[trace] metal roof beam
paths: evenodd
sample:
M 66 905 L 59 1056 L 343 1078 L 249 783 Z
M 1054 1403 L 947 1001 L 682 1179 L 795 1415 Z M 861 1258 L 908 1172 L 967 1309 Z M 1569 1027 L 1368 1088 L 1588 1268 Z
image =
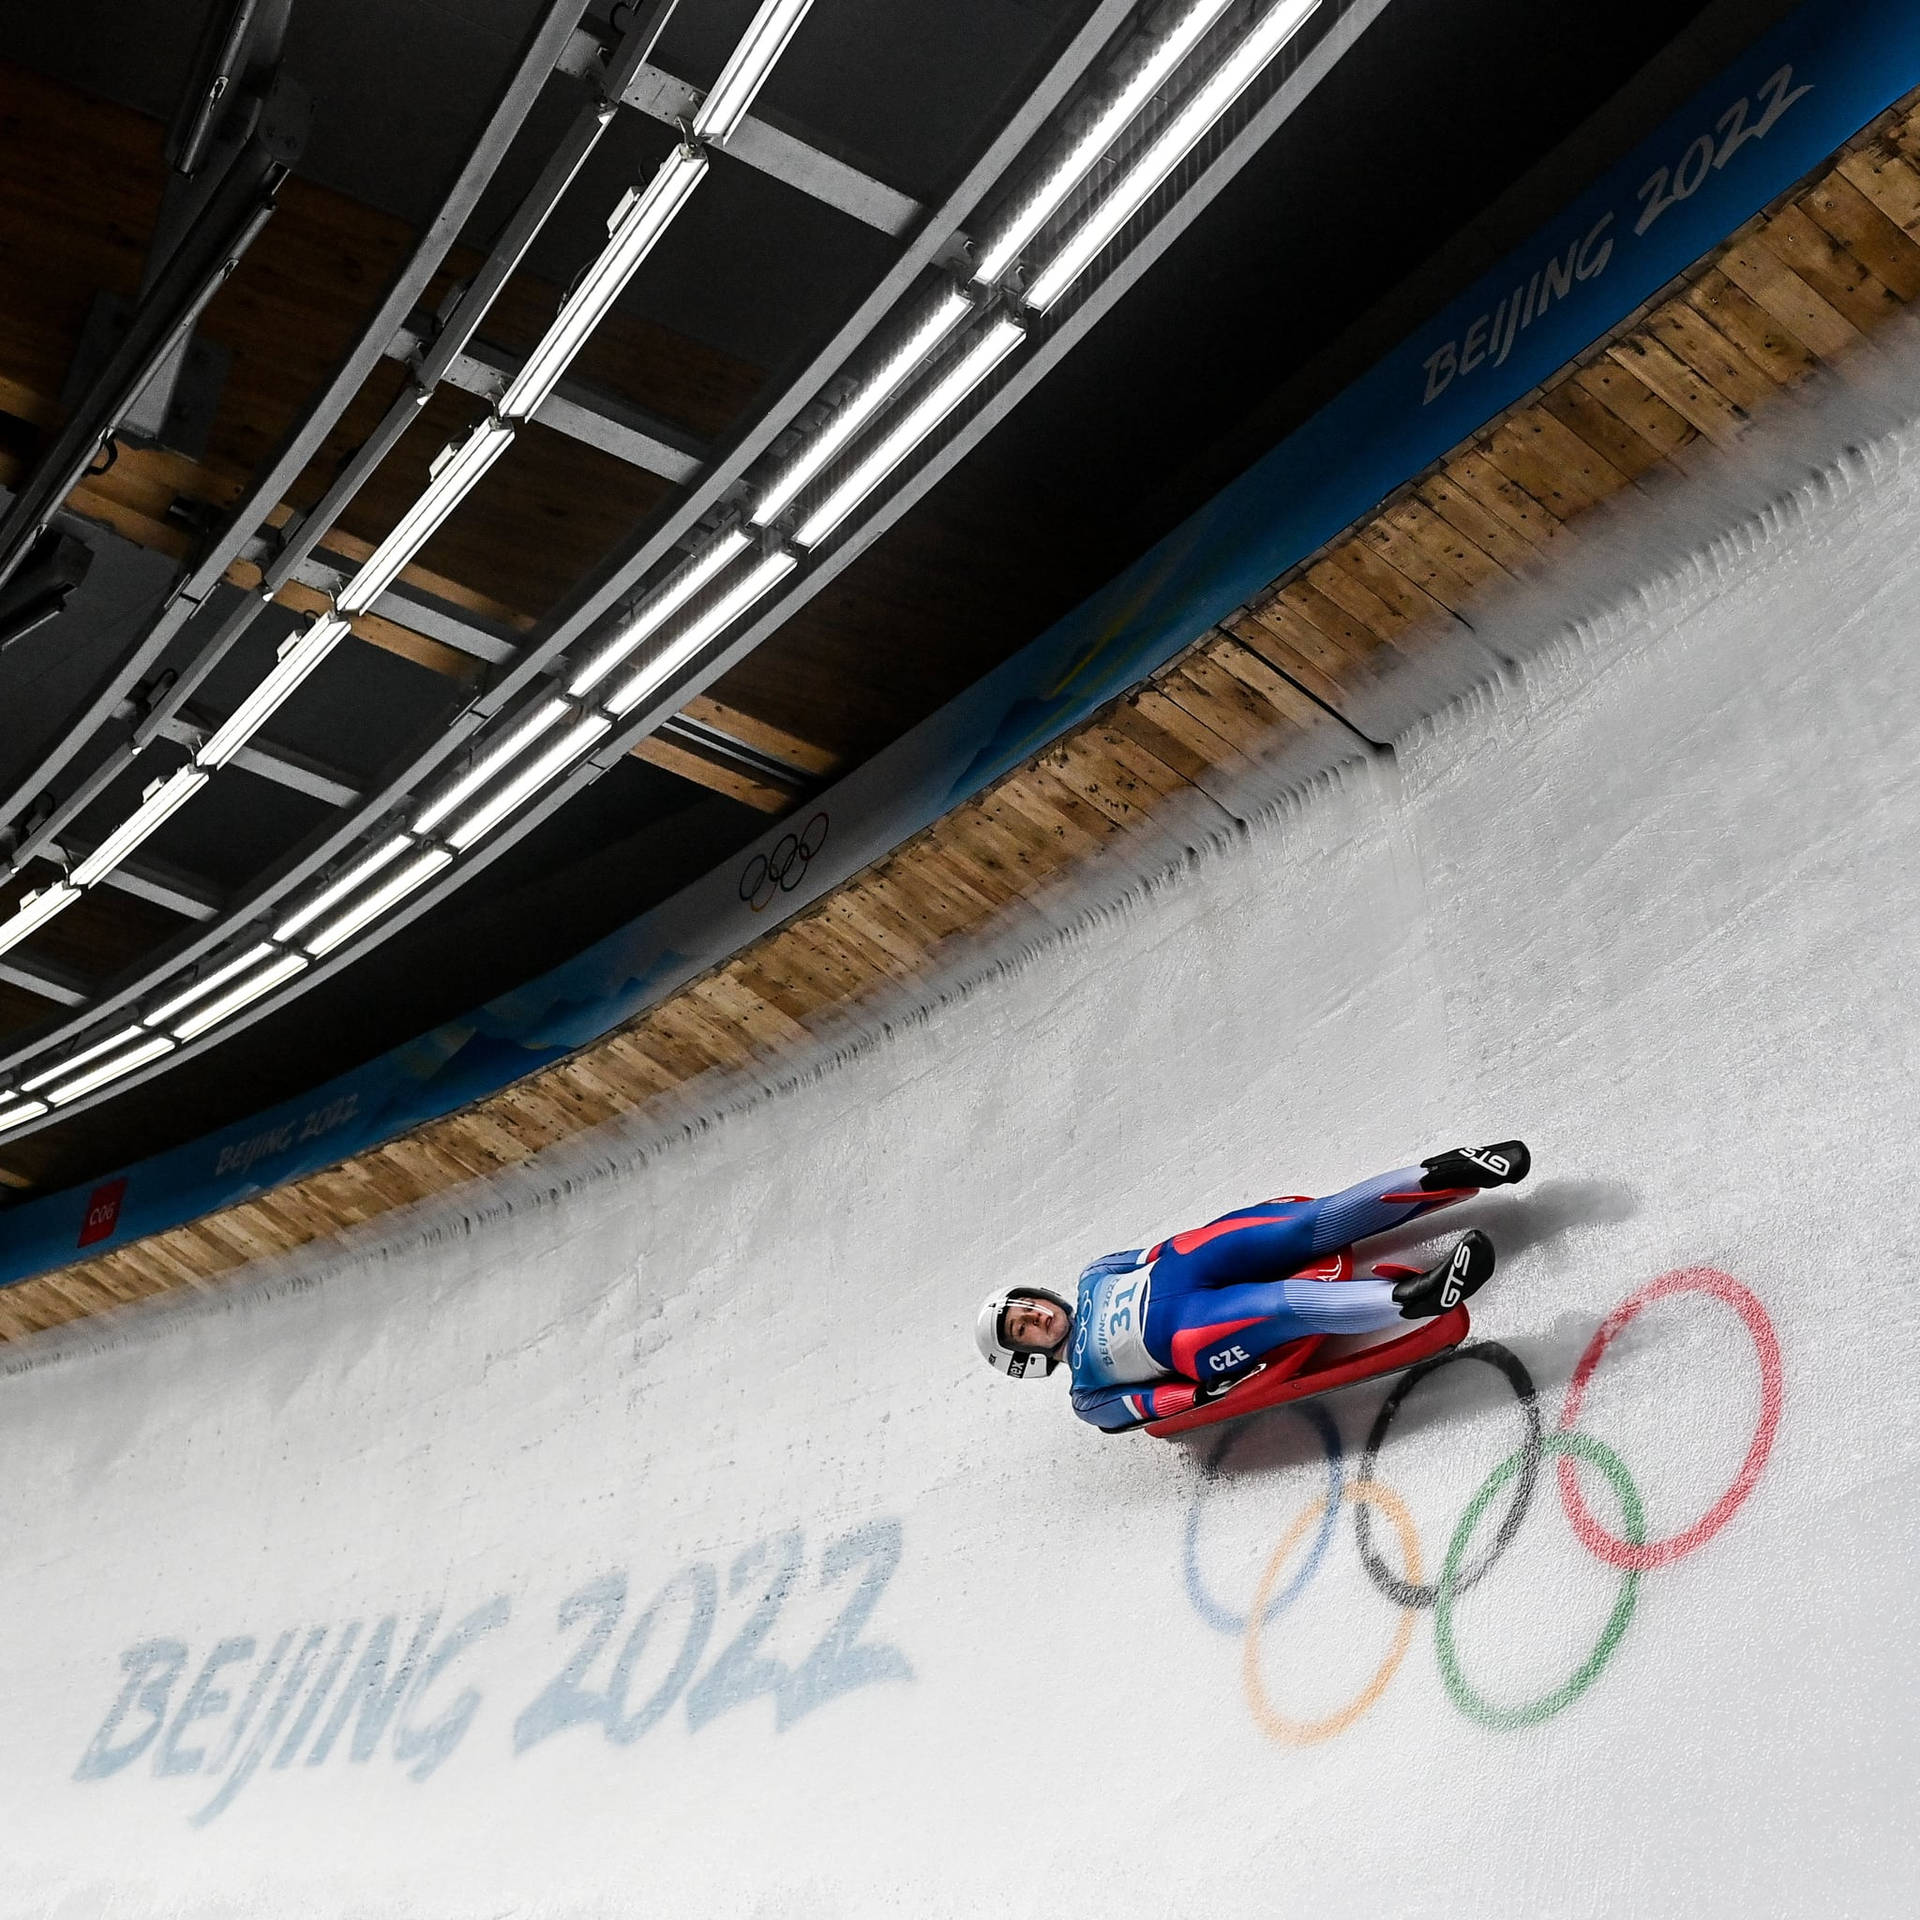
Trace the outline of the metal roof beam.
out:
M 0 959 L 0 980 L 64 1007 L 85 1006 L 91 991 L 77 975 L 43 961 L 37 964 L 29 964 L 14 954 Z
M 263 778 L 335 806 L 346 805 L 359 798 L 361 787 L 311 760 L 288 749 L 248 743 L 233 756 L 229 764 L 242 767 Z M 161 730 L 164 737 L 195 751 L 214 732 L 214 725 L 190 709 L 170 718 Z
M 461 611 L 413 591 L 396 587 L 383 594 L 368 611 L 376 616 L 436 640 L 475 659 L 497 666 L 516 659 L 519 649 L 514 641 L 475 623 Z M 292 576 L 297 583 L 330 596 L 340 591 L 352 574 L 353 566 L 311 557 L 301 563 Z
M 150 862 L 124 861 L 94 883 L 126 893 L 202 924 L 218 917 L 225 903 L 225 892 L 202 878 Z M 89 844 L 70 841 L 43 849 L 44 856 L 71 868 L 93 851 Z
M 698 439 L 632 403 L 573 379 L 564 379 L 532 417 L 535 422 L 677 484 L 687 484 L 699 474 L 711 451 Z M 449 360 L 443 380 L 492 403 L 502 394 L 522 364 L 519 357 L 488 343 L 477 341 Z M 411 329 L 401 331 L 388 351 L 390 358 L 405 361 L 420 349 L 421 339 Z
M 903 237 L 927 211 L 918 201 L 756 115 L 748 114 L 720 151 L 893 238 Z M 692 121 L 705 97 L 705 92 L 650 62 L 640 61 L 619 94 L 621 103 L 670 126 Z M 577 27 L 560 59 L 560 68 L 586 80 L 599 80 L 605 72 L 606 45 L 592 26 Z

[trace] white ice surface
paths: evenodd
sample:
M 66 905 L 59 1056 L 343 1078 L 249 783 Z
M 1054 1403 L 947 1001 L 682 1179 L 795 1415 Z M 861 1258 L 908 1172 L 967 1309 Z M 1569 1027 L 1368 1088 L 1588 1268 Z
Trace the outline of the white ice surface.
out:
M 7 1712 L 0 1716 L 0 1914 L 78 1916 L 1863 1915 L 1911 1912 L 1918 1841 L 1913 1204 L 1920 464 L 1903 432 L 1355 766 L 1254 832 L 829 1070 L 643 1154 L 615 1145 L 611 1171 L 384 1230 L 209 1301 L 137 1316 L 16 1357 L 0 1377 Z M 1441 1147 L 1520 1134 L 1537 1171 L 1473 1208 L 1504 1262 L 1477 1329 L 1526 1364 L 1547 1426 L 1596 1325 L 1655 1275 L 1705 1264 L 1736 1276 L 1765 1303 L 1784 1354 L 1778 1440 L 1749 1497 L 1715 1539 L 1646 1574 L 1611 1661 L 1544 1724 L 1501 1730 L 1448 1698 L 1429 1610 L 1377 1705 L 1317 1744 L 1270 1739 L 1249 1709 L 1242 1638 L 1208 1623 L 1189 1592 L 1188 1539 L 1204 1605 L 1243 1612 L 1280 1537 L 1327 1480 L 1317 1440 L 1299 1415 L 1271 1416 L 1210 1472 L 1211 1447 L 1104 1438 L 1072 1420 L 1059 1386 L 1008 1385 L 976 1360 L 973 1309 L 1002 1276 L 1061 1285 L 1087 1260 L 1275 1192 L 1325 1191 Z M 1759 1406 L 1756 1348 L 1726 1306 L 1695 1296 L 1654 1306 L 1619 1339 L 1598 1374 L 1580 1427 L 1618 1450 L 1658 1535 L 1690 1525 L 1730 1483 Z M 1493 1571 L 1458 1602 L 1461 1664 L 1497 1703 L 1548 1693 L 1580 1666 L 1621 1581 L 1575 1540 L 1549 1469 Z M 1323 1716 L 1352 1698 L 1404 1618 L 1367 1580 L 1342 1510 L 1315 1578 L 1260 1636 L 1258 1682 L 1276 1712 Z M 1411 1512 L 1429 1577 L 1480 1483 L 1521 1431 L 1507 1389 L 1467 1364 L 1422 1385 L 1380 1463 Z M 328 1710 L 273 1764 L 348 1623 L 396 1616 L 395 1716 L 351 1758 L 352 1726 L 312 1765 Z M 184 1648 L 164 1720 L 122 1697 L 123 1661 L 154 1641 Z M 1381 1388 L 1327 1402 L 1354 1471 Z M 711 1636 L 675 1692 L 703 1567 L 718 1591 Z M 790 1550 L 798 1569 L 758 1647 L 736 1641 Z M 542 1692 L 627 1602 L 576 1678 L 574 1723 Z M 246 1700 L 283 1635 L 295 1635 L 250 1716 Z

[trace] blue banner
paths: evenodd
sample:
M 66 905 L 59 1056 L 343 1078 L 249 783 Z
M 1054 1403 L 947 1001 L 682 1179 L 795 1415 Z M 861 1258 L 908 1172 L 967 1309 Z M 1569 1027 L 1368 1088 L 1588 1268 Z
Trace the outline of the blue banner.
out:
M 100 1249 L 165 1230 L 342 1160 L 482 1098 L 606 1034 L 904 841 L 1136 682 L 1549 376 L 1920 82 L 1920 5 L 1913 0 L 1804 5 L 1562 213 L 1117 578 L 983 680 L 739 857 L 537 980 L 299 1098 L 98 1182 L 18 1205 L 0 1221 L 0 1284 L 15 1283 Z M 1392 9 L 1370 31 L 1392 32 Z

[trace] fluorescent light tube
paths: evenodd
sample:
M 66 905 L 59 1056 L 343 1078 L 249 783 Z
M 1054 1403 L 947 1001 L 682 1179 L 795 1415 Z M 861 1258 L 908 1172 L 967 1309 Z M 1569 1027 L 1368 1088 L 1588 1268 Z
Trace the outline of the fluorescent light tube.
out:
M 0 1135 L 4 1135 L 25 1124 L 44 1115 L 50 1110 L 45 1101 L 29 1100 L 0 1108 Z
M 241 973 L 272 955 L 276 950 L 268 943 L 258 943 L 141 1016 L 141 1024 L 150 1028 L 167 1027 L 177 1014 Z
M 190 762 L 165 779 L 149 784 L 139 808 L 73 869 L 69 879 L 75 885 L 88 888 L 114 869 L 208 782 L 209 772 Z
M 274 927 L 274 939 L 282 941 L 289 939 L 359 889 L 371 875 L 391 864 L 393 860 L 417 844 L 409 835 L 401 834 L 392 837 L 366 856 L 352 864 Z
M 79 1068 L 142 1037 L 145 1030 L 144 1023 L 135 1023 L 21 1082 L 21 1092 L 31 1093 L 65 1077 Z
M 1031 240 L 1074 191 L 1101 156 L 1236 0 L 1199 0 L 1144 60 L 1140 68 L 1013 216 L 1006 228 L 996 237 L 977 268 L 977 278 L 989 284 L 998 280 Z
M 80 895 L 80 890 L 63 880 L 22 896 L 11 918 L 0 924 L 0 954 L 8 951 L 54 917 Z
M 609 220 L 610 241 L 573 291 L 500 400 L 497 411 L 502 418 L 516 420 L 532 417 L 552 392 L 572 360 L 704 176 L 710 163 L 704 150 L 680 146 L 668 155 L 645 188 L 628 193 Z
M 605 715 L 593 714 L 582 720 L 460 823 L 446 837 L 464 852 L 534 793 L 567 768 L 612 727 Z
M 696 138 L 724 145 L 747 115 L 758 92 L 811 6 L 811 0 L 765 0 L 696 114 L 692 127 Z
M 410 861 L 380 887 L 353 905 L 339 918 L 302 943 L 316 956 L 332 951 L 451 863 L 454 856 L 444 849 L 429 849 Z
M 972 303 L 959 292 L 949 292 L 909 339 L 800 451 L 798 457 L 773 481 L 759 501 L 752 516 L 755 525 L 768 526 L 831 460 L 973 309 Z
M 1044 312 L 1063 294 L 1319 6 L 1319 0 L 1278 0 L 1226 57 L 1073 233 L 1024 294 L 1027 304 Z
M 795 536 L 801 545 L 814 546 L 844 520 L 927 435 L 1023 340 L 1022 328 L 1013 321 L 1004 318 L 990 327 L 806 519 Z
M 607 703 L 616 715 L 623 716 L 674 672 L 799 564 L 795 555 L 782 551 L 767 555 L 718 601 L 634 673 Z
M 73 1079 L 50 1089 L 47 1098 L 54 1107 L 60 1107 L 130 1073 L 175 1049 L 176 1041 L 168 1035 L 156 1035 Z
M 480 423 L 463 442 L 450 443 L 432 463 L 428 487 L 336 596 L 337 610 L 348 614 L 365 611 L 380 597 L 511 443 L 514 428 L 494 416 Z
M 497 771 L 574 710 L 568 701 L 549 697 L 521 716 L 520 722 L 485 749 L 456 781 L 428 803 L 412 822 L 414 832 L 424 835 L 488 783 Z
M 179 1022 L 174 1030 L 181 1041 L 188 1041 L 213 1028 L 245 1006 L 261 998 L 303 970 L 309 963 L 305 955 L 294 953 L 283 955 L 262 970 L 244 979 L 229 991 Z
M 198 765 L 211 769 L 224 766 L 293 692 L 350 629 L 348 621 L 329 614 L 288 637 L 279 648 L 276 665 L 200 748 L 195 757 Z
M 638 610 L 633 619 L 610 644 L 594 656 L 569 684 L 568 691 L 577 697 L 586 694 L 705 586 L 749 544 L 749 537 L 739 528 L 729 530 L 666 582 L 661 591 Z

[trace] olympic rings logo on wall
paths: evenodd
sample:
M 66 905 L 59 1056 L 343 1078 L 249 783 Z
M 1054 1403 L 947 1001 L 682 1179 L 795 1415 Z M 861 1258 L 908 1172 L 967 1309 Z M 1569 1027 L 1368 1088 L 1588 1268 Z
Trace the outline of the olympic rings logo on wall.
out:
M 1773 1449 L 1781 1412 L 1782 1374 L 1779 1341 L 1765 1308 L 1748 1288 L 1724 1273 L 1700 1266 L 1664 1274 L 1619 1303 L 1596 1331 L 1571 1374 L 1555 1430 L 1545 1431 L 1534 1381 L 1522 1360 L 1496 1341 L 1475 1342 L 1433 1357 L 1398 1378 L 1373 1419 L 1355 1477 L 1346 1478 L 1340 1432 L 1323 1404 L 1306 1403 L 1294 1408 L 1314 1429 L 1325 1457 L 1326 1487 L 1286 1526 L 1266 1560 L 1245 1616 L 1221 1604 L 1204 1586 L 1197 1551 L 1203 1495 L 1196 1496 L 1184 1529 L 1184 1569 L 1188 1599 L 1206 1625 L 1241 1640 L 1241 1680 L 1255 1724 L 1281 1745 L 1308 1745 L 1331 1738 L 1356 1723 L 1382 1696 L 1410 1650 L 1418 1612 L 1432 1612 L 1440 1674 L 1451 1702 L 1465 1716 L 1498 1731 L 1537 1725 L 1557 1715 L 1590 1688 L 1610 1662 L 1633 1618 L 1642 1574 L 1674 1565 L 1721 1532 L 1753 1491 Z M 1753 1343 L 1759 1367 L 1759 1412 L 1753 1436 L 1733 1480 L 1692 1526 L 1659 1539 L 1648 1540 L 1641 1493 L 1618 1453 L 1576 1427 L 1596 1370 L 1621 1331 L 1654 1303 L 1683 1294 L 1703 1294 L 1734 1310 Z M 1460 1597 L 1490 1575 L 1530 1514 L 1544 1461 L 1550 1460 L 1565 1520 L 1582 1546 L 1621 1576 L 1614 1604 L 1591 1650 L 1560 1684 L 1527 1701 L 1492 1700 L 1467 1676 L 1460 1653 L 1454 1613 Z M 1453 1526 L 1436 1577 L 1428 1580 L 1418 1530 L 1405 1502 L 1377 1476 L 1380 1455 L 1402 1407 L 1424 1379 L 1461 1362 L 1475 1362 L 1496 1371 L 1513 1391 L 1522 1427 L 1521 1444 L 1486 1477 Z M 1392 1640 L 1374 1675 L 1352 1699 L 1319 1719 L 1297 1718 L 1274 1703 L 1262 1664 L 1262 1634 L 1306 1589 L 1320 1568 L 1343 1506 L 1353 1508 L 1358 1559 L 1372 1585 L 1400 1612 Z M 1592 1512 L 1580 1481 L 1583 1464 L 1608 1484 L 1620 1511 L 1620 1532 L 1613 1532 Z M 1208 1456 L 1208 1473 L 1218 1472 L 1247 1428 L 1227 1429 Z M 1374 1539 L 1376 1515 L 1394 1535 L 1400 1571 L 1391 1566 Z
M 823 810 L 816 812 L 798 833 L 788 831 L 768 852 L 754 855 L 743 869 L 739 883 L 739 897 L 755 913 L 763 911 L 780 893 L 790 893 L 798 887 L 810 864 L 825 843 L 829 829 L 829 814 Z

